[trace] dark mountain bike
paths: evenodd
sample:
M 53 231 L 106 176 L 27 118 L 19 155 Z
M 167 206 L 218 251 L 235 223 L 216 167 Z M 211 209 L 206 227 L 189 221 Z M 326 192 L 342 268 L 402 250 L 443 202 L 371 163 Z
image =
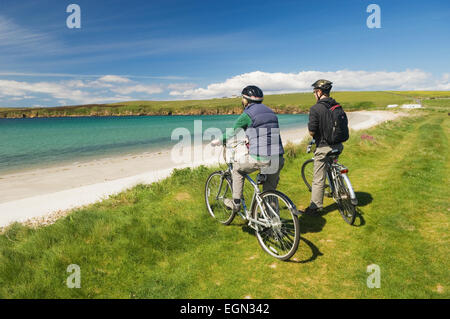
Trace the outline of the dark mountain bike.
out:
M 339 212 L 348 224 L 353 225 L 357 212 L 356 207 L 358 203 L 357 199 L 350 181 L 347 175 L 349 169 L 338 163 L 338 157 L 340 154 L 339 150 L 333 149 L 326 156 L 326 173 L 325 196 L 333 198 L 337 204 Z M 314 157 L 304 162 L 301 169 L 302 178 L 308 189 L 311 193 L 312 188 L 314 161 Z M 308 144 L 307 153 L 310 153 L 315 140 L 313 140 Z

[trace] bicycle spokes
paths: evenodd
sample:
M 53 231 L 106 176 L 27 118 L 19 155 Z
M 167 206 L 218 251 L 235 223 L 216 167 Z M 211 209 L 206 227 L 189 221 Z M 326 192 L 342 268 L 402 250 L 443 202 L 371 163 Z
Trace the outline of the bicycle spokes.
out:
M 261 203 L 255 206 L 255 215 L 256 219 L 263 221 L 267 224 L 265 227 L 261 227 L 257 234 L 258 239 L 263 249 L 273 256 L 274 256 L 283 260 L 292 256 L 298 246 L 299 230 L 298 218 L 293 214 L 291 204 L 287 198 L 280 194 L 267 192 L 261 195 L 262 199 Z
M 216 219 L 223 224 L 227 224 L 231 223 L 235 215 L 234 213 L 225 206 L 224 201 L 226 199 L 232 199 L 232 192 L 231 183 L 229 179 L 219 171 L 220 172 L 215 172 L 208 177 L 207 182 L 205 186 L 205 200 L 207 208 L 211 216 Z

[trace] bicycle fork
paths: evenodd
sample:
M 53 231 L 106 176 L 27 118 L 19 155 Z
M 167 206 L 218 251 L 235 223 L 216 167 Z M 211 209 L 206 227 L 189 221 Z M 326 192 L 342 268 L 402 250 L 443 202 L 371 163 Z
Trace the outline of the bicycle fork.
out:
M 347 175 L 348 169 L 344 167 L 342 169 L 339 167 L 334 169 L 330 167 L 327 176 L 332 193 L 335 196 L 332 196 L 336 198 L 339 196 L 339 192 L 338 188 L 340 187 L 339 183 L 337 181 L 338 176 L 342 177 L 343 181 L 346 185 L 349 191 L 350 200 L 352 204 L 356 206 L 358 202 L 351 183 Z M 345 199 L 347 198 L 342 198 Z
M 356 206 L 358 204 L 358 200 L 357 199 L 350 181 L 346 173 L 341 173 L 341 177 L 342 176 L 344 181 L 346 184 L 350 194 L 349 193 L 350 197 L 351 203 Z

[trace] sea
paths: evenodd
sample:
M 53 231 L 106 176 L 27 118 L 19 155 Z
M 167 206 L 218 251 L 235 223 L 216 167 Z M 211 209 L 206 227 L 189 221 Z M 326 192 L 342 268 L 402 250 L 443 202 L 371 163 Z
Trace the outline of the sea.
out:
M 223 131 L 227 128 L 231 128 L 238 115 L 203 115 L 199 116 L 134 116 L 112 117 L 76 117 L 42 118 L 0 119 L 0 174 L 32 168 L 40 168 L 126 154 L 136 154 L 144 152 L 152 152 L 169 148 L 177 143 L 178 139 L 172 139 L 172 134 L 181 131 L 199 134 L 210 128 L 217 128 Z M 278 115 L 281 130 L 305 127 L 308 121 L 308 115 L 302 114 Z M 198 124 L 194 131 L 194 123 Z

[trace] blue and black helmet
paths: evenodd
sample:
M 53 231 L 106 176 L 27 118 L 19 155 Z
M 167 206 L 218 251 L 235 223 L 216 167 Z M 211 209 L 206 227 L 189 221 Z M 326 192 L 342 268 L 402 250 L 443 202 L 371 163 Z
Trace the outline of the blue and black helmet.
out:
M 256 86 L 248 86 L 244 88 L 241 94 L 243 95 L 241 96 L 248 100 L 254 102 L 262 102 L 264 98 L 263 91 L 259 88 Z

